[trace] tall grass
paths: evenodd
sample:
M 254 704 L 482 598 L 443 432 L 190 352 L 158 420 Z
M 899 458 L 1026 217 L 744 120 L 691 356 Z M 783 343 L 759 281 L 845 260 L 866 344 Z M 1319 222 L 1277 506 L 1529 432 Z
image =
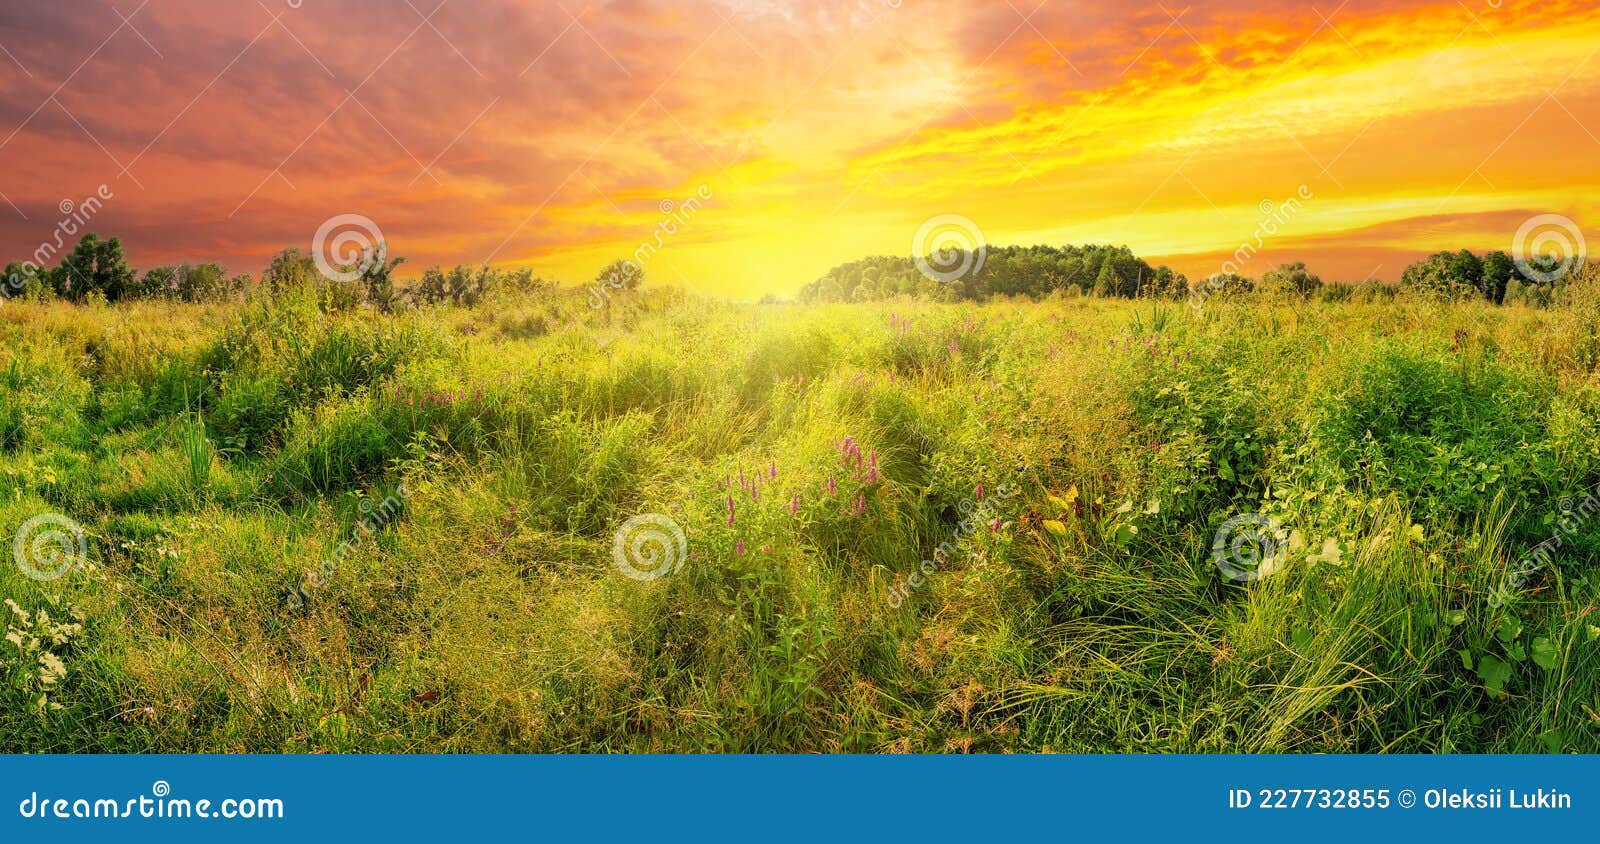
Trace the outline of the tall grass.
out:
M 49 583 L 0 566 L 0 594 L 18 605 L 9 624 L 65 665 L 65 677 L 40 687 L 40 649 L 0 643 L 0 751 L 307 751 L 1398 752 L 1600 751 L 1600 624 L 1595 617 L 1600 518 L 1571 518 L 1600 477 L 1599 295 L 1549 310 L 1408 301 L 1327 304 L 1219 296 L 1201 309 L 1079 298 L 1037 303 L 750 306 L 710 302 L 664 290 L 629 295 L 594 313 L 578 295 L 546 291 L 535 297 L 403 314 L 325 313 L 308 302 L 82 308 L 12 302 L 0 314 L 0 525 L 9 533 L 40 513 L 60 513 L 83 525 L 89 564 Z M 618 571 L 612 535 L 632 515 L 667 516 L 685 531 L 689 557 L 669 576 L 641 582 Z M 1271 576 L 1241 585 L 1222 576 L 1212 550 L 1219 526 L 1249 512 L 1281 524 L 1285 564 Z M 1564 551 L 1497 600 L 1529 548 L 1560 533 Z M 39 612 L 78 631 L 38 639 Z

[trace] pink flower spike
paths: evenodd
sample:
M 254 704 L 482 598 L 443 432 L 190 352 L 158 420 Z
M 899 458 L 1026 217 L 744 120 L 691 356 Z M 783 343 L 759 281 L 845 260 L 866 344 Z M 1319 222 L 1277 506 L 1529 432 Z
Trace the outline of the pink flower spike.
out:
M 974 493 L 975 500 L 980 502 L 984 500 L 984 496 L 985 492 L 982 484 L 978 484 L 975 488 Z
M 736 520 L 734 502 L 732 497 L 728 496 L 726 499 L 727 516 L 726 521 L 727 525 L 731 526 L 735 524 Z
M 744 541 L 740 540 L 736 542 L 735 547 L 736 554 L 741 557 L 745 555 L 745 546 Z
M 795 494 L 792 498 L 789 508 L 792 516 L 797 516 L 800 504 L 798 494 Z
M 777 469 L 775 460 L 772 460 L 769 467 L 769 478 L 775 479 L 777 476 Z

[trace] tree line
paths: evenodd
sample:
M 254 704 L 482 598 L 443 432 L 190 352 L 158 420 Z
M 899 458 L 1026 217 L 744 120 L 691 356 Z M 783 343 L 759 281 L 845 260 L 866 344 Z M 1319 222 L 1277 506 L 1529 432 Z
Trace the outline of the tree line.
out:
M 246 273 L 232 275 L 218 263 L 159 265 L 139 272 L 128 263 L 121 240 L 88 233 L 54 267 L 39 267 L 31 262 L 9 262 L 0 281 L 0 296 L 36 301 L 111 302 L 135 300 L 163 300 L 196 303 L 237 301 L 257 292 L 278 296 L 291 291 L 305 291 L 317 297 L 330 311 L 368 304 L 383 311 L 411 305 L 436 304 L 475 305 L 501 292 L 524 293 L 555 286 L 526 268 L 513 270 L 484 266 L 428 267 L 414 283 L 400 283 L 394 274 L 405 258 L 389 258 L 381 246 L 351 270 L 352 280 L 340 282 L 325 277 L 312 256 L 292 247 L 275 254 L 258 279 Z
M 1550 304 L 1560 288 L 1559 266 L 1553 258 L 1530 259 L 1528 274 L 1520 271 L 1514 259 L 1502 250 L 1477 255 L 1469 250 L 1437 253 L 1404 269 L 1398 287 L 1374 280 L 1353 284 L 1325 281 L 1302 262 L 1286 263 L 1253 277 L 1224 272 L 1194 281 L 1166 266 L 1153 266 L 1124 246 L 1096 245 L 1038 246 L 989 247 L 981 256 L 971 252 L 940 255 L 941 263 L 971 268 L 960 277 L 946 282 L 922 272 L 913 257 L 873 256 L 842 264 L 799 290 L 800 302 L 872 301 L 905 295 L 941 301 L 981 301 L 997 296 L 1019 296 L 1034 299 L 1065 296 L 1184 299 L 1247 293 L 1290 294 L 1327 301 L 1373 300 L 1393 297 L 1400 290 L 1456 300 L 1479 298 L 1495 303 Z
M 913 257 L 873 256 L 841 264 L 799 290 L 801 302 L 871 301 L 906 296 L 943 301 L 981 301 L 996 297 L 1198 298 L 1258 292 L 1332 301 L 1386 299 L 1401 290 L 1455 300 L 1478 298 L 1498 304 L 1513 303 L 1543 306 L 1554 301 L 1566 276 L 1555 258 L 1533 258 L 1520 267 L 1507 252 L 1444 251 L 1404 268 L 1398 288 L 1375 280 L 1358 284 L 1328 283 L 1300 262 L 1283 264 L 1255 278 L 1221 273 L 1194 281 L 1166 266 L 1153 266 L 1125 246 L 1093 245 L 1000 247 L 939 257 L 968 271 L 948 282 L 924 273 Z M 128 264 L 121 241 L 88 233 L 55 266 L 41 268 L 28 261 L 8 263 L 0 283 L 0 294 L 7 298 L 80 302 L 155 299 L 199 303 L 239 300 L 259 290 L 275 296 L 290 290 L 310 290 L 329 310 L 369 305 L 382 310 L 429 304 L 475 305 L 503 292 L 521 294 L 556 286 L 528 269 L 509 270 L 487 266 L 428 267 L 413 283 L 399 283 L 394 272 L 406 259 L 388 257 L 381 245 L 350 273 L 353 281 L 332 281 L 322 274 L 313 257 L 293 247 L 277 253 L 257 280 L 248 273 L 231 275 L 218 263 L 161 265 L 139 272 Z M 639 288 L 644 274 L 635 263 L 616 260 L 600 272 L 594 288 L 604 298 L 610 290 Z

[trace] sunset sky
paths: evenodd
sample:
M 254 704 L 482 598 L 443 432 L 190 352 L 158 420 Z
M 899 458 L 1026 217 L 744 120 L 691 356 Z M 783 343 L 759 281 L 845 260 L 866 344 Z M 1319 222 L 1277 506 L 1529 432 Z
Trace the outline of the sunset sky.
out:
M 283 246 L 309 247 L 320 224 L 340 213 L 370 217 L 412 274 L 429 264 L 495 262 L 578 283 L 656 235 L 668 208 L 680 219 L 644 268 L 653 280 L 741 298 L 792 291 L 837 264 L 868 254 L 908 254 L 922 221 L 944 213 L 969 217 L 990 244 L 1115 242 L 1194 276 L 1210 275 L 1239 244 L 1254 240 L 1264 209 L 1302 191 L 1311 197 L 1240 271 L 1255 276 L 1280 260 L 1301 259 L 1330 280 L 1396 279 L 1406 263 L 1440 248 L 1508 249 L 1521 222 L 1540 213 L 1566 214 L 1594 237 L 1600 207 L 1600 0 L 1320 0 L 1316 3 L 1222 0 L 1189 6 L 1118 0 L 662 0 L 515 2 L 505 0 L 64 0 L 0 7 L 0 258 L 17 261 L 54 236 L 63 201 L 79 202 L 104 184 L 112 195 L 89 229 L 122 238 L 135 265 L 209 259 L 255 273 Z M 698 210 L 676 210 L 699 191 Z

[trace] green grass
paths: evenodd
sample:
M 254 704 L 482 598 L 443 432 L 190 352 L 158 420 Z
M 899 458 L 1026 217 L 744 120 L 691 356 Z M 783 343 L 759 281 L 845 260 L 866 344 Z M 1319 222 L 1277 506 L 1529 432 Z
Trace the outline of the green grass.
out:
M 1600 399 L 1594 295 L 1548 310 L 1414 301 L 1312 305 L 1292 300 L 1215 298 L 1203 307 L 1081 298 L 984 304 L 736 305 L 647 290 L 593 312 L 575 291 L 391 315 L 322 312 L 308 301 L 257 301 L 237 306 L 7 304 L 0 313 L 0 529 L 5 539 L 38 514 L 61 513 L 83 526 L 89 557 L 77 572 L 43 583 L 0 565 L 9 640 L 0 643 L 0 751 L 1333 752 L 1600 752 L 1600 619 L 1595 616 L 1600 517 L 1569 513 L 1600 480 Z M 646 582 L 624 576 L 613 558 L 614 531 L 638 514 L 665 515 L 684 530 L 688 556 L 672 574 Z M 1247 512 L 1277 520 L 1287 563 L 1253 584 L 1228 581 L 1212 557 L 1218 527 Z M 1517 579 L 1527 549 L 1559 533 L 1564 553 Z

